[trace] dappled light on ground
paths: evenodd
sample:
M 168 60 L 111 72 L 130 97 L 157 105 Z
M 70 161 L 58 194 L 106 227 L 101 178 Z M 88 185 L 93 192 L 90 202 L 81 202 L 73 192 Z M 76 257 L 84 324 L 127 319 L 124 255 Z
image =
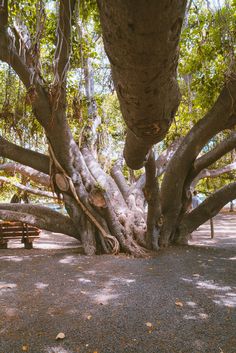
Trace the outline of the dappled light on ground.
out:
M 0 254 L 1 279 L 0 284 L 0 353 L 21 352 L 21 346 L 29 346 L 29 353 L 106 353 L 110 352 L 115 353 L 157 353 L 157 346 L 161 353 L 222 353 L 234 353 L 236 324 L 236 281 L 235 266 L 236 242 L 230 248 L 216 230 L 216 242 L 209 247 L 201 238 L 201 246 L 194 240 L 194 247 L 175 247 L 159 252 L 157 256 L 144 259 L 137 259 L 121 256 L 101 256 L 89 257 L 80 254 L 79 249 L 27 250 L 18 248 L 3 250 Z M 65 338 L 61 340 L 54 339 L 60 333 L 65 333 Z M 205 239 L 209 240 L 209 234 L 205 234 Z M 227 224 L 227 216 L 223 221 Z
M 199 227 L 198 230 L 192 233 L 192 239 L 188 240 L 190 245 L 204 246 L 223 247 L 228 247 L 235 246 L 236 240 L 236 214 L 226 213 L 221 213 L 213 218 L 214 230 L 214 237 L 215 238 L 211 239 L 211 234 L 210 223 L 209 221 Z

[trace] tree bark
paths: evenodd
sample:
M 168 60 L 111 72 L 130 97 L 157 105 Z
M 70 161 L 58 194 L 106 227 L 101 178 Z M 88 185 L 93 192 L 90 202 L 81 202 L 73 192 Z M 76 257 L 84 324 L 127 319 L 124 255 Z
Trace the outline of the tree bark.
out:
M 152 150 L 149 155 L 148 160 L 145 166 L 146 174 L 146 182 L 144 192 L 148 205 L 147 223 L 147 227 L 146 242 L 149 249 L 158 250 L 158 242 L 159 232 L 162 225 L 162 217 L 160 197 L 158 182 L 157 182 L 155 158 Z
M 7 141 L 7 140 L 0 136 L 0 156 L 10 159 L 14 161 L 30 167 L 36 170 L 46 174 L 49 174 L 49 160 L 48 156 L 42 154 L 25 148 L 23 148 L 12 143 Z
M 98 0 L 105 49 L 111 64 L 113 78 L 120 104 L 123 117 L 128 127 L 124 156 L 129 167 L 133 169 L 141 168 L 152 145 L 163 139 L 168 130 L 179 104 L 180 96 L 176 78 L 176 70 L 178 59 L 178 45 L 186 4 L 186 0 L 162 2 L 153 0 L 148 2 L 134 1 Z

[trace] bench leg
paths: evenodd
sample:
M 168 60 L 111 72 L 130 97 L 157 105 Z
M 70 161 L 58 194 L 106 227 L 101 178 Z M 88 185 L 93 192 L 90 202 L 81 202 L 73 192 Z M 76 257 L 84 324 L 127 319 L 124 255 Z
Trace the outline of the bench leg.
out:
M 8 247 L 8 242 L 4 242 L 0 243 L 0 249 L 7 249 Z
M 24 245 L 25 249 L 26 249 L 30 250 L 33 249 L 33 242 L 32 242 L 25 240 Z

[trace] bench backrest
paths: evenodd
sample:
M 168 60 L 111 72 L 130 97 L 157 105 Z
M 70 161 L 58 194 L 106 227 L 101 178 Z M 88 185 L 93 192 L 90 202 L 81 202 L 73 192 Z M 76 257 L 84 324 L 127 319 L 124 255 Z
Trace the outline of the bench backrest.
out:
M 39 236 L 40 232 L 41 231 L 37 228 L 26 223 L 20 222 L 0 222 L 0 237 L 15 236 Z

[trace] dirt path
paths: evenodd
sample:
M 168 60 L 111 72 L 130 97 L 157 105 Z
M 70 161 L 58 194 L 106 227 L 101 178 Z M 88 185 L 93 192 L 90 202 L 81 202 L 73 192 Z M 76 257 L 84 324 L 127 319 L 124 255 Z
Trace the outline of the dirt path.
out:
M 68 244 L 68 249 L 45 250 L 44 247 L 29 251 L 22 249 L 0 250 L 0 353 L 16 353 L 20 352 L 41 353 L 177 353 L 236 353 L 236 215 L 222 215 L 216 219 L 216 239 L 207 247 L 202 246 L 209 243 L 209 225 L 195 233 L 192 243 L 196 246 L 172 248 L 161 252 L 155 257 L 144 259 L 134 259 L 121 256 L 116 257 L 104 256 L 89 258 L 79 254 L 79 248 L 69 248 L 68 240 L 62 240 Z M 60 332 L 65 333 L 65 339 L 56 342 L 55 337 Z M 201 236 L 200 241 L 195 239 L 197 235 Z

